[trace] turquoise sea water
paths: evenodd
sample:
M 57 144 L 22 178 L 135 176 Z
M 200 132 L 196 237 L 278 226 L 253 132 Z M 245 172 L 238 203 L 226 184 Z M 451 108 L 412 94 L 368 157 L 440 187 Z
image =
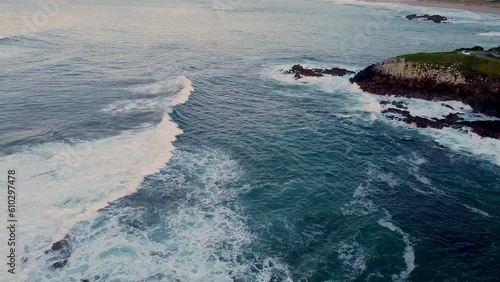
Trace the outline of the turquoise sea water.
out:
M 23 34 L 14 30 L 21 16 L 29 17 L 42 9 L 36 5 L 9 3 L 0 6 L 2 27 L 0 38 L 0 168 L 15 168 L 18 172 L 20 227 L 18 257 L 27 259 L 15 280 L 2 273 L 0 281 L 233 281 L 495 281 L 498 276 L 500 217 L 500 145 L 497 140 L 481 139 L 463 132 L 424 130 L 386 120 L 380 113 L 379 97 L 360 91 L 344 77 L 313 79 L 297 82 L 279 72 L 299 62 L 312 67 L 345 67 L 356 70 L 395 55 L 425 51 L 443 51 L 477 44 L 488 48 L 499 45 L 500 19 L 491 15 L 390 4 L 337 3 L 329 1 L 211 1 L 73 2 L 61 6 L 59 12 L 35 33 Z M 454 18 L 452 25 L 406 21 L 405 14 L 433 12 Z M 439 103 L 410 100 L 410 105 L 423 114 L 439 115 Z M 53 243 L 67 236 L 72 248 L 64 255 L 43 254 Z M 54 270 L 49 266 L 62 259 L 69 260 L 64 268 Z

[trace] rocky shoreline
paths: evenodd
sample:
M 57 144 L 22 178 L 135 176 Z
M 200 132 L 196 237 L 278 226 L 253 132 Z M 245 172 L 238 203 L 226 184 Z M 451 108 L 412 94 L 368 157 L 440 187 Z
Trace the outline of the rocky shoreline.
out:
M 411 65 L 400 59 L 394 59 L 382 63 L 373 65 L 360 72 L 351 78 L 351 82 L 355 83 L 363 90 L 374 94 L 421 99 L 435 101 L 446 101 L 453 100 L 460 101 L 471 106 L 476 111 L 489 116 L 500 117 L 500 82 L 491 78 L 451 71 L 427 72 L 418 71 Z M 400 120 L 410 124 L 414 124 L 418 127 L 430 127 L 440 129 L 447 127 L 460 128 L 469 127 L 474 132 L 482 137 L 500 138 L 500 121 L 465 121 L 461 118 L 431 120 L 420 117 L 413 117 L 407 112 L 398 112 L 405 117 Z M 394 119 L 394 115 L 388 115 L 389 118 Z
M 394 58 L 384 62 L 372 65 L 356 74 L 350 81 L 357 84 L 362 90 L 379 95 L 391 95 L 404 97 L 443 101 L 453 100 L 460 101 L 471 106 L 475 110 L 484 114 L 492 116 L 500 117 L 500 81 L 486 76 L 458 71 L 452 68 L 448 69 L 425 70 L 421 65 L 405 61 L 405 58 Z
M 467 121 L 458 113 L 447 115 L 440 119 L 430 119 L 422 117 L 412 116 L 409 111 L 402 109 L 388 108 L 382 112 L 389 118 L 395 119 L 421 127 L 430 127 L 439 129 L 450 127 L 465 130 L 469 129 L 480 136 L 500 139 L 500 119 L 493 119 L 500 117 L 500 78 L 497 74 L 500 70 L 500 60 L 487 57 L 487 53 L 483 52 L 481 48 L 475 47 L 473 48 L 463 48 L 447 53 L 425 53 L 392 58 L 380 63 L 374 64 L 359 72 L 350 79 L 351 83 L 355 83 L 364 91 L 380 95 L 422 99 L 433 101 L 459 101 L 470 106 L 475 111 L 493 118 L 489 120 L 481 120 Z
M 414 116 L 401 104 L 392 105 L 388 100 L 380 103 L 386 108 L 381 112 L 389 118 L 401 121 L 421 127 L 428 127 L 441 129 L 449 127 L 473 132 L 482 137 L 486 137 L 500 139 L 500 77 L 496 75 L 500 72 L 500 60 L 485 58 L 475 58 L 464 52 L 474 51 L 484 55 L 481 48 L 475 47 L 473 48 L 463 48 L 447 53 L 431 53 L 410 57 L 403 56 L 392 58 L 380 63 L 374 64 L 357 73 L 349 79 L 351 83 L 355 83 L 364 91 L 379 95 L 422 99 L 432 101 L 459 101 L 471 107 L 475 112 L 490 116 L 491 120 L 467 120 L 458 112 L 446 115 L 441 118 L 430 118 Z M 307 76 L 320 77 L 327 74 L 339 76 L 355 74 L 353 72 L 345 69 L 333 68 L 329 70 L 304 68 L 299 65 L 295 65 L 289 70 L 281 72 L 285 74 L 293 74 L 296 80 Z
M 418 127 L 422 128 L 426 128 L 428 127 L 437 129 L 450 128 L 467 131 L 471 131 L 482 137 L 486 137 L 500 139 L 500 120 L 481 120 L 467 121 L 458 113 L 450 113 L 442 118 L 429 118 L 412 115 L 404 103 L 400 102 L 398 103 L 386 101 L 381 101 L 380 104 L 386 108 L 380 112 L 390 119 L 404 122 L 408 124 L 413 124 Z M 452 107 L 446 104 L 441 104 L 444 106 L 453 109 Z

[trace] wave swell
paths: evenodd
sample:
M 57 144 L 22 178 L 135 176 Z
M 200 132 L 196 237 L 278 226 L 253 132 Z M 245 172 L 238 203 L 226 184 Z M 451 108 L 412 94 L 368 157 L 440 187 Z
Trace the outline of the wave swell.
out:
M 29 262 L 33 262 L 40 255 L 54 242 L 63 238 L 76 223 L 94 217 L 98 210 L 106 206 L 110 202 L 135 192 L 145 176 L 158 172 L 171 158 L 174 147 L 173 143 L 182 132 L 168 115 L 172 107 L 186 102 L 193 89 L 191 81 L 183 76 L 170 80 L 169 87 L 162 90 L 177 93 L 170 102 L 160 123 L 152 127 L 136 131 L 125 132 L 120 135 L 99 140 L 81 142 L 73 144 L 61 143 L 49 143 L 29 148 L 22 152 L 0 158 L 0 165 L 5 172 L 5 164 L 17 169 L 20 175 L 18 185 L 23 188 L 19 193 L 19 217 L 23 219 L 19 224 L 19 229 L 24 231 L 20 244 L 18 257 L 27 258 Z M 20 278 L 26 278 L 32 268 L 37 268 L 33 263 L 22 265 Z M 51 191 L 49 196 L 47 190 Z

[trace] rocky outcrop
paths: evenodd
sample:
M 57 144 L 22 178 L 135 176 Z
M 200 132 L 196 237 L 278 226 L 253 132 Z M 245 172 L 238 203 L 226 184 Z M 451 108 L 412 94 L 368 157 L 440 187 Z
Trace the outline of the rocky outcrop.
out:
M 465 51 L 484 51 L 484 48 L 480 46 L 475 46 L 471 48 L 461 48 L 454 50 L 456 51 L 460 51 L 458 52 Z M 490 51 L 492 50 L 487 50 Z
M 436 23 L 445 23 L 449 22 L 447 17 L 442 16 L 438 15 L 429 15 L 427 14 L 421 15 L 412 14 L 405 17 L 409 20 L 414 20 L 419 19 L 428 21 L 432 21 Z
M 357 84 L 362 90 L 376 94 L 383 95 L 391 95 L 440 101 L 453 100 L 461 101 L 469 105 L 476 111 L 492 116 L 500 117 L 500 80 L 470 71 L 461 71 L 453 65 L 436 67 L 425 63 L 415 62 L 407 62 L 404 58 L 400 57 L 387 60 L 384 62 L 372 65 L 363 70 L 355 75 L 350 81 Z
M 294 65 L 291 69 L 287 70 L 283 70 L 281 71 L 285 74 L 293 74 L 295 78 L 296 79 L 300 79 L 304 77 L 321 77 L 325 75 L 338 76 L 342 76 L 350 74 L 354 74 L 355 72 L 346 69 L 338 68 L 335 67 L 331 69 L 312 69 L 304 68 L 303 66 L 299 65 Z
M 52 245 L 50 249 L 45 251 L 45 255 L 49 256 L 48 260 L 50 268 L 57 269 L 65 267 L 71 254 L 73 250 L 72 244 L 68 236 L 64 239 L 57 242 Z
M 466 121 L 456 113 L 451 113 L 440 119 L 435 118 L 431 119 L 412 115 L 408 110 L 403 110 L 400 108 L 388 108 L 382 111 L 383 114 L 390 119 L 402 121 L 409 124 L 413 124 L 418 127 L 423 128 L 431 127 L 429 128 L 442 129 L 447 127 L 465 130 L 469 129 L 473 132 L 482 137 L 486 137 L 500 139 L 500 121 L 496 120 L 488 120 Z M 389 105 L 388 101 L 382 101 L 381 105 Z M 397 106 L 401 104 L 396 104 Z M 394 105 L 393 101 L 392 105 Z

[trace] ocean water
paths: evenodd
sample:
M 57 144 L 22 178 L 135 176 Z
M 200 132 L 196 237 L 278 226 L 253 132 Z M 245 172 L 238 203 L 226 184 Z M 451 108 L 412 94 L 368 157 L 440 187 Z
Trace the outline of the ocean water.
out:
M 382 97 L 363 92 L 344 77 L 326 77 L 296 81 L 279 71 L 298 63 L 313 67 L 345 67 L 357 71 L 373 63 L 404 53 L 450 50 L 466 46 L 481 45 L 488 48 L 499 45 L 500 17 L 455 10 L 354 2 L 312 1 L 106 1 L 71 1 L 63 4 L 33 31 L 25 34 L 25 19 L 48 12 L 33 2 L 4 1 L 0 8 L 0 169 L 16 169 L 18 190 L 18 272 L 15 278 L 2 269 L 0 281 L 190 281 L 497 281 L 500 256 L 500 142 L 463 131 L 422 129 L 388 120 L 380 114 Z M 440 103 L 405 98 L 411 110 L 430 117 L 449 113 Z M 404 15 L 427 12 L 453 17 L 453 24 L 406 21 Z M 67 257 L 44 253 L 55 242 L 66 237 L 72 246 Z M 452 106 L 472 118 L 484 119 L 456 101 Z M 67 266 L 54 270 L 49 266 L 66 257 Z M 5 260 L 6 244 L 1 244 L 1 256 Z M 3 209 L 7 194 L 2 192 L 0 198 Z

